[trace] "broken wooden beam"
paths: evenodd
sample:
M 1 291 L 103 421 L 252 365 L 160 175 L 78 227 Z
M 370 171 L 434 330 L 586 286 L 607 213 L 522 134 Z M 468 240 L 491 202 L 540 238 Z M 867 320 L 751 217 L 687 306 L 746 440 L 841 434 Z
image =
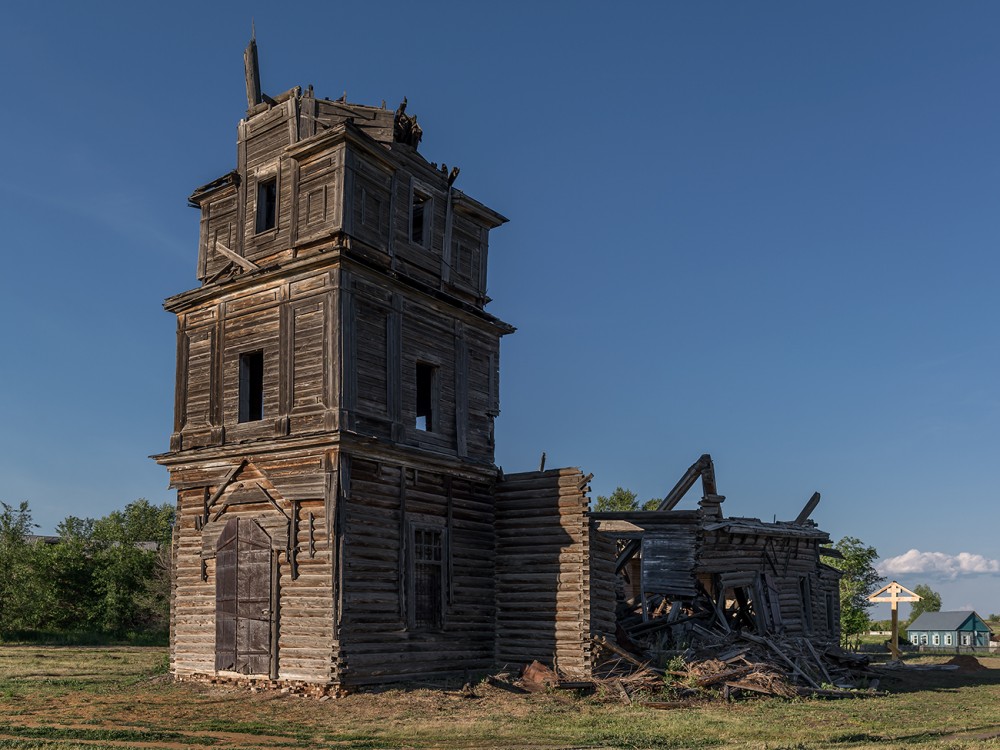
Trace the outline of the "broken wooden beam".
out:
M 807 521 L 819 503 L 821 496 L 819 492 L 814 492 L 793 523 L 801 525 Z
M 486 677 L 487 683 L 502 690 L 516 694 L 528 694 L 529 691 L 506 681 L 502 680 L 495 676 L 490 675 Z
M 703 488 L 706 495 L 715 495 L 714 466 L 710 454 L 703 454 L 687 471 L 656 508 L 657 511 L 669 511 L 673 509 L 696 482 L 699 477 L 703 479 Z M 618 556 L 616 563 L 616 574 L 620 572 L 640 548 L 640 542 L 632 539 Z

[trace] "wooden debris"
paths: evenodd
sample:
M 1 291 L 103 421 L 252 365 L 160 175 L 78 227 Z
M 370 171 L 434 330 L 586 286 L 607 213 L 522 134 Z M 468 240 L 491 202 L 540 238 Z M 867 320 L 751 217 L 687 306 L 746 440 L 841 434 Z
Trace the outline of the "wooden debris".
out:
M 631 697 L 620 679 L 612 680 L 612 685 L 621 698 L 623 703 L 630 706 L 633 702 Z
M 510 682 L 503 680 L 498 677 L 493 675 L 486 676 L 487 683 L 496 688 L 509 692 L 517 694 L 527 694 L 529 691 Z
M 558 689 L 563 690 L 574 690 L 585 691 L 595 689 L 596 683 L 590 680 L 561 680 L 554 686 Z
M 525 669 L 522 675 L 521 680 L 522 686 L 527 690 L 531 692 L 542 692 L 549 688 L 554 687 L 559 683 L 559 677 L 553 670 L 537 661 L 532 661 Z
M 633 654 L 607 639 L 597 640 L 604 658 L 597 661 L 595 676 L 605 684 L 609 696 L 621 698 L 626 684 L 654 695 L 673 696 L 676 700 L 652 701 L 657 708 L 683 707 L 698 700 L 723 698 L 728 701 L 749 694 L 788 698 L 800 696 L 833 699 L 881 695 L 868 680 L 867 659 L 841 653 L 837 648 L 818 648 L 808 639 L 801 637 L 762 636 L 751 632 L 733 632 L 726 635 L 714 634 L 711 642 L 703 640 L 698 647 L 674 654 L 671 668 L 656 670 L 640 658 L 650 654 Z M 803 666 L 822 675 L 822 686 Z M 678 656 L 684 667 L 675 667 Z

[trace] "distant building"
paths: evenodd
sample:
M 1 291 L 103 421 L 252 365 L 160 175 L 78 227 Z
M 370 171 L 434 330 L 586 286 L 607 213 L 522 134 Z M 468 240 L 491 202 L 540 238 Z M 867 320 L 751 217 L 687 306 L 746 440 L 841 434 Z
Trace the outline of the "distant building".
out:
M 910 643 L 917 646 L 949 648 L 960 647 L 988 647 L 991 631 L 982 618 L 973 611 L 952 611 L 948 612 L 924 612 L 907 628 L 907 637 Z

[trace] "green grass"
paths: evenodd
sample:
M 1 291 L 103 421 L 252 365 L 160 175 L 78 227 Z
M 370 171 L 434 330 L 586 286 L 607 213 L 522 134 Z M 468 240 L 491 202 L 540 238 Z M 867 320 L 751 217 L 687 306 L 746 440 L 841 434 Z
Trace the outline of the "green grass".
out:
M 69 739 L 78 740 L 128 742 L 185 741 L 191 743 L 193 738 L 175 731 L 149 730 L 64 728 L 49 726 L 24 727 L 8 723 L 0 723 L 0 735 L 11 735 L 23 738 L 59 740 Z M 214 738 L 196 738 L 197 744 L 212 745 L 218 741 Z
M 255 693 L 233 687 L 174 682 L 162 676 L 166 651 L 156 648 L 47 647 L 35 645 L 0 648 L 0 749 L 126 747 L 141 743 L 143 747 L 310 748 L 502 748 L 567 747 L 756 749 L 885 748 L 999 748 L 1000 660 L 980 660 L 993 667 L 985 672 L 925 671 L 884 678 L 882 686 L 893 692 L 888 697 L 837 701 L 753 699 L 729 704 L 715 702 L 677 710 L 655 710 L 558 692 L 513 696 L 483 684 L 476 687 L 477 698 L 465 698 L 457 690 L 393 689 L 323 701 L 273 692 Z
M 0 750 L 94 750 L 100 746 L 90 743 L 77 743 L 73 742 L 67 743 L 58 741 L 8 739 L 2 738 L 0 742 Z M 115 750 L 146 750 L 139 746 L 134 746 L 114 744 Z
M 131 632 L 120 634 L 112 634 L 95 631 L 55 631 L 21 630 L 5 632 L 0 637 L 0 645 L 36 645 L 59 646 L 124 646 L 164 647 L 168 645 L 169 636 L 167 632 Z

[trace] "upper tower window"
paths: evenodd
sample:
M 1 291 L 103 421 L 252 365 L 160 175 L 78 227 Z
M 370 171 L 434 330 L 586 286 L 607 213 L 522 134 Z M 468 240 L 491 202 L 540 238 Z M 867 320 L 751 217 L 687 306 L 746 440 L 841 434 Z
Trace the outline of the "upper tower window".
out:
M 273 177 L 258 181 L 257 186 L 256 218 L 255 231 L 259 233 L 275 228 L 277 212 L 277 177 Z
M 263 420 L 263 388 L 264 364 L 263 350 L 239 354 L 239 408 L 238 421 L 242 423 Z
M 430 247 L 430 228 L 432 216 L 432 200 L 430 196 L 415 189 L 412 193 L 410 219 L 410 241 L 423 247 Z

